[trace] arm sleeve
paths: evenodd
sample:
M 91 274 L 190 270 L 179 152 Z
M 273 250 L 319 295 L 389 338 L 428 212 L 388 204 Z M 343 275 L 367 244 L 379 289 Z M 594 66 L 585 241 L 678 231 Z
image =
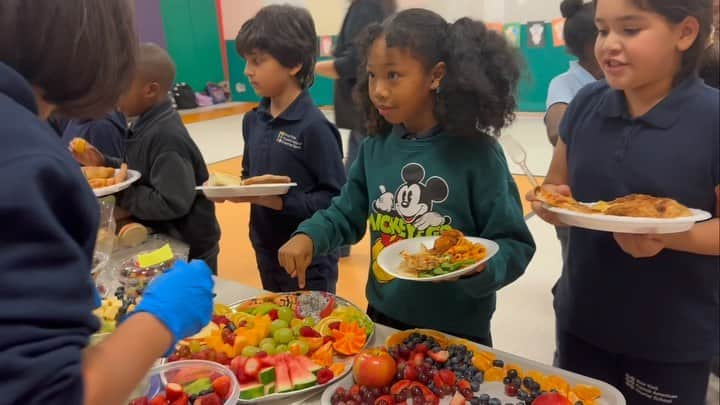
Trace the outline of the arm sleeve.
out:
M 97 229 L 97 204 L 88 187 L 80 181 L 82 176 L 70 173 L 71 167 L 51 156 L 34 156 L 0 164 L 3 186 L 0 190 L 0 251 L 0 376 L 0 388 L 3 403 L 24 404 L 44 404 L 53 403 L 82 404 L 84 395 L 82 368 L 83 349 L 98 325 L 91 312 L 95 303 L 94 285 L 90 276 L 90 253 Z
M 339 131 L 327 121 L 319 121 L 307 127 L 304 139 L 305 164 L 315 180 L 315 185 L 311 190 L 303 191 L 296 188 L 291 188 L 290 192 L 284 197 L 283 214 L 294 218 L 305 219 L 310 217 L 316 212 L 329 206 L 332 198 L 340 194 L 340 190 L 347 180 L 342 162 L 342 154 Z
M 331 250 L 346 244 L 354 244 L 361 240 L 365 233 L 367 227 L 368 207 L 368 196 L 364 157 L 365 151 L 365 143 L 360 149 L 357 160 L 352 166 L 349 174 L 347 184 L 342 188 L 340 196 L 333 199 L 329 208 L 319 211 L 309 219 L 301 223 L 296 233 L 306 234 L 313 240 L 316 256 L 321 256 L 326 254 Z
M 473 200 L 478 202 L 473 208 L 473 215 L 478 222 L 476 225 L 482 238 L 495 241 L 500 247 L 499 252 L 489 261 L 485 270 L 475 276 L 459 280 L 464 290 L 468 295 L 478 297 L 486 296 L 498 290 L 517 279 L 523 274 L 535 252 L 535 243 L 524 219 L 521 203 L 517 188 L 504 163 L 497 159 L 496 176 L 479 176 L 473 189 Z M 488 187 L 487 182 L 488 177 L 499 179 L 493 180 L 496 184 Z M 494 197 L 488 198 L 487 189 L 496 190 Z
M 243 148 L 243 153 L 241 173 L 241 178 L 245 179 L 252 176 L 249 171 L 250 160 L 249 162 L 249 151 L 248 142 L 247 135 L 248 137 L 247 122 L 249 114 L 245 114 L 243 118 L 242 126 Z
M 334 65 L 338 75 L 342 78 L 347 78 L 351 79 L 356 77 L 359 64 L 359 57 L 357 48 L 354 42 L 357 36 L 369 25 L 376 22 L 382 22 L 384 17 L 382 9 L 379 5 L 369 4 L 366 2 L 359 5 L 351 11 L 353 13 L 349 17 L 345 29 L 344 34 L 347 39 L 346 48 L 334 59 Z
M 147 184 L 134 185 L 121 193 L 118 201 L 120 206 L 127 210 L 136 218 L 147 221 L 166 221 L 179 218 L 188 214 L 196 197 L 195 173 L 191 162 L 176 152 L 166 152 L 157 156 L 151 167 Z

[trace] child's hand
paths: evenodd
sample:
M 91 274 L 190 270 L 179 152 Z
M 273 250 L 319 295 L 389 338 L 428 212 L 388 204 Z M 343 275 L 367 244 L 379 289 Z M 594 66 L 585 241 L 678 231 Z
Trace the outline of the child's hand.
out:
M 151 282 L 145 291 L 141 300 L 134 312 L 146 312 L 152 315 L 162 322 L 171 333 L 175 341 L 191 336 L 199 331 L 210 322 L 213 309 L 213 288 L 214 282 L 209 268 L 204 262 L 195 260 L 190 263 L 176 262 L 172 269 Z
M 105 166 L 105 159 L 101 152 L 91 144 L 81 138 L 75 138 L 69 143 L 68 149 L 76 160 L 83 166 Z
M 536 195 L 534 190 L 530 190 L 525 197 L 528 202 L 531 202 L 533 212 L 546 222 L 556 226 L 568 226 L 558 219 L 556 214 L 553 213 L 544 208 L 543 203 Z M 567 196 L 571 196 L 571 192 L 569 186 L 565 185 L 558 185 L 546 184 L 541 186 L 548 191 Z
M 636 259 L 653 257 L 660 253 L 666 247 L 666 243 L 662 235 L 650 234 L 628 234 L 614 233 L 613 235 L 616 241 L 623 251 Z
M 305 274 L 306 270 L 310 265 L 312 261 L 314 250 L 314 245 L 312 239 L 308 236 L 304 234 L 298 234 L 292 238 L 280 248 L 278 255 L 279 263 L 291 277 L 298 277 L 298 284 L 301 289 L 305 287 Z

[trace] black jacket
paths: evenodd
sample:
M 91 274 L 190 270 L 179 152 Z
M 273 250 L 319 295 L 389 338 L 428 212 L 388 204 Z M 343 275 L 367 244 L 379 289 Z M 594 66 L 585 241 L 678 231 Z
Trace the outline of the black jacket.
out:
M 138 182 L 119 195 L 118 204 L 147 226 L 181 240 L 190 246 L 190 259 L 202 257 L 217 251 L 220 237 L 220 229 L 215 214 L 214 204 L 201 193 L 195 191 L 195 187 L 203 184 L 209 177 L 207 167 L 199 150 L 187 131 L 179 115 L 174 109 L 170 101 L 166 101 L 142 115 L 129 129 L 125 144 L 125 159 L 129 168 L 139 171 L 142 176 Z M 108 161 L 114 162 L 114 166 L 119 166 L 119 160 L 109 158 Z

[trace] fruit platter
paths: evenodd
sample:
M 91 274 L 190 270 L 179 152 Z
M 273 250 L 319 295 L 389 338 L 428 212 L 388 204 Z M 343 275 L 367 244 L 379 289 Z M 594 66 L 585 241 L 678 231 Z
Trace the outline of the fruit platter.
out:
M 196 360 L 190 360 L 163 365 L 153 368 L 143 382 L 132 396 L 129 405 L 228 405 L 235 404 L 239 395 L 239 386 L 235 377 L 228 369 L 212 362 Z
M 215 305 L 213 319 L 200 333 L 179 343 L 174 352 L 166 359 L 170 364 L 188 359 L 206 360 L 218 363 L 229 368 L 240 383 L 239 403 L 256 403 L 277 400 L 321 389 L 337 381 L 350 372 L 353 360 L 372 340 L 375 327 L 366 314 L 348 301 L 329 293 L 309 291 L 264 295 L 227 306 L 220 304 Z
M 500 405 L 506 404 L 521 405 L 625 405 L 625 401 L 618 390 L 605 383 L 480 346 L 464 339 L 453 338 L 432 330 L 415 329 L 396 333 L 387 338 L 384 347 L 368 349 L 355 357 L 351 375 L 347 376 L 324 392 L 321 400 L 323 405 Z

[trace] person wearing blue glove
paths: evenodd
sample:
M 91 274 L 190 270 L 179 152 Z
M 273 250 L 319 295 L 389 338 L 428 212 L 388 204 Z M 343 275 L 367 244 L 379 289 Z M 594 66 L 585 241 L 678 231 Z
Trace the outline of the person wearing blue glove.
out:
M 113 107 L 134 69 L 137 46 L 130 3 L 126 0 L 1 0 L 0 6 L 0 103 L 0 267 L 0 405 L 71 404 L 122 404 L 145 375 L 155 360 L 172 347 L 174 341 L 198 332 L 211 318 L 213 282 L 208 267 L 201 262 L 180 263 L 152 284 L 138 309 L 105 340 L 92 348 L 86 348 L 91 334 L 98 330 L 100 321 L 91 313 L 98 301 L 90 271 L 100 216 L 97 201 L 73 158 L 45 120 L 55 111 L 67 117 L 82 118 L 98 117 Z

